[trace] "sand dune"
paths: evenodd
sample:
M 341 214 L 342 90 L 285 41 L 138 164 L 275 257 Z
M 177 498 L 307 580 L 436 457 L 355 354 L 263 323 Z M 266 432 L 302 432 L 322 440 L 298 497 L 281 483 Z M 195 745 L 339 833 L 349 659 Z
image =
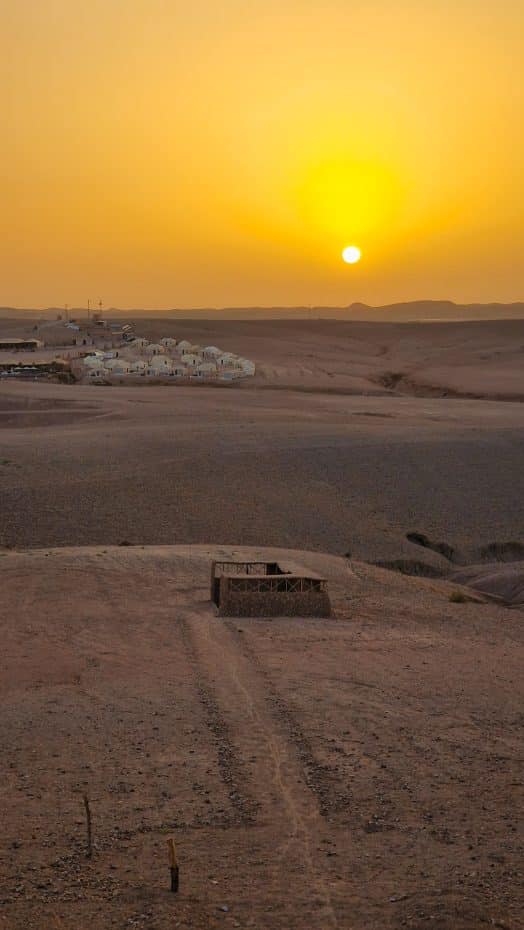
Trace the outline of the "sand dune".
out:
M 504 603 L 514 607 L 524 605 L 524 562 L 507 564 L 494 563 L 479 565 L 473 565 L 462 568 L 451 575 L 450 579 L 473 588 L 478 591 L 500 599 Z

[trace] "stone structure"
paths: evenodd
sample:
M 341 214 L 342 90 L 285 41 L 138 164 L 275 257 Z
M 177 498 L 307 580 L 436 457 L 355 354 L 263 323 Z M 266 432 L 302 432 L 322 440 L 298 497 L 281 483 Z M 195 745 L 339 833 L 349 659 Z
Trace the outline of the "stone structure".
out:
M 219 616 L 254 617 L 293 616 L 305 616 L 328 617 L 332 615 L 326 580 L 312 575 L 305 576 L 285 571 L 276 563 L 260 562 L 215 562 L 211 566 L 211 600 L 217 605 Z

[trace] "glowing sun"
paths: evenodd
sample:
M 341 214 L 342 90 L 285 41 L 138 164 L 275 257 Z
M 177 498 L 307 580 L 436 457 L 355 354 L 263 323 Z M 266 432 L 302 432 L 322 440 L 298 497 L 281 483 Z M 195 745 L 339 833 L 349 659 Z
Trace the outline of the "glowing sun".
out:
M 361 257 L 361 251 L 358 247 L 354 246 L 348 246 L 342 250 L 342 257 L 344 261 L 349 264 L 355 264 L 360 261 Z

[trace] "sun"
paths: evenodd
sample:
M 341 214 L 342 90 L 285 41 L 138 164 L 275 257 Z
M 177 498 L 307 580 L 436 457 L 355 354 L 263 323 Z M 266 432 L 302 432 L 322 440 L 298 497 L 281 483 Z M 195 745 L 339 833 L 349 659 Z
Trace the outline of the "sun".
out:
M 348 264 L 355 264 L 359 262 L 361 258 L 361 250 L 356 246 L 352 245 L 344 248 L 342 252 L 342 257 L 344 261 Z

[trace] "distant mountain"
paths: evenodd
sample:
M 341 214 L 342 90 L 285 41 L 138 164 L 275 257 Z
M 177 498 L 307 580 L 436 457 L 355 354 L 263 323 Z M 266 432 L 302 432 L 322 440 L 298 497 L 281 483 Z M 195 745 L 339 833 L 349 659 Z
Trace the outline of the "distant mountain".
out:
M 189 319 L 227 319 L 231 320 L 282 319 L 328 319 L 391 322 L 422 322 L 512 319 L 524 319 L 524 302 L 505 303 L 487 303 L 459 304 L 445 300 L 422 300 L 396 303 L 376 307 L 357 302 L 345 307 L 315 306 L 276 307 L 175 308 L 160 310 L 107 308 L 102 313 L 107 316 L 124 315 L 128 317 L 177 317 Z M 59 308 L 46 308 L 42 310 L 0 307 L 0 318 L 12 317 L 20 319 L 25 317 L 56 318 L 57 314 L 64 311 Z M 70 308 L 69 317 L 83 317 L 88 313 L 85 308 Z
M 341 312 L 345 318 L 359 320 L 374 320 L 402 322 L 415 321 L 454 321 L 504 319 L 524 319 L 524 302 L 517 302 L 509 304 L 497 303 L 483 304 L 479 303 L 469 304 L 457 304 L 451 301 L 422 300 L 418 301 L 396 303 L 377 307 L 373 307 L 360 303 L 354 303 Z

